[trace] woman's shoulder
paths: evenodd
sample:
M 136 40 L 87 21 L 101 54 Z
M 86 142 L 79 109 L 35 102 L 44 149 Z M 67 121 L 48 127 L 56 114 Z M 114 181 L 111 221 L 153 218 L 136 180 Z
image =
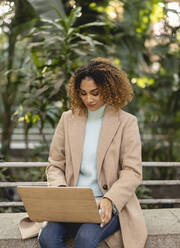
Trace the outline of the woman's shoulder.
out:
M 79 114 L 75 112 L 74 114 L 72 111 L 73 110 L 67 110 L 69 111 L 64 111 L 61 116 L 61 117 L 64 121 L 75 120 L 79 119 L 80 118 L 81 120 L 82 116 L 83 115 L 79 115 Z
M 66 110 L 68 111 L 64 111 L 62 114 L 63 117 L 66 118 L 72 117 L 73 113 L 72 114 L 72 110 Z
M 121 109 L 120 111 L 119 109 L 119 115 L 120 119 L 122 119 L 126 121 L 137 121 L 137 117 L 134 115 L 126 111 Z
M 71 110 L 66 110 L 68 111 L 64 111 L 61 116 L 59 121 L 64 123 L 65 122 L 70 121 L 68 120 L 72 119 L 73 114 Z

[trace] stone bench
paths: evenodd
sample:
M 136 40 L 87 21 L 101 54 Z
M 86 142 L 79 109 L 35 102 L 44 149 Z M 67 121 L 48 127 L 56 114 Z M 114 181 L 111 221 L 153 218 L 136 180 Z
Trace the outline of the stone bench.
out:
M 173 208 L 175 209 L 161 209 L 143 210 L 147 226 L 148 232 L 148 239 L 145 248 L 180 248 L 180 209 Z M 21 240 L 20 231 L 19 233 L 18 224 L 21 219 L 27 215 L 24 213 L 0 213 L 0 248 L 39 248 L 38 241 L 37 243 L 37 238 L 34 238 L 26 240 Z M 99 245 L 99 248 L 107 248 L 104 242 Z M 67 245 L 68 248 L 72 247 L 72 240 Z

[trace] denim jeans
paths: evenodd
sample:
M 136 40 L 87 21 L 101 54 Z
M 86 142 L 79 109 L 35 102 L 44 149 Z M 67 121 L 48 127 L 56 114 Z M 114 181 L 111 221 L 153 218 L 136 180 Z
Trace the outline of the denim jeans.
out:
M 109 236 L 115 232 L 119 229 L 120 229 L 120 225 L 118 216 L 114 215 L 113 215 L 110 221 L 102 228 L 101 228 L 99 224 L 89 223 L 66 223 L 52 222 L 48 222 L 45 227 L 41 230 L 39 237 L 39 241 L 41 248 L 66 248 L 64 241 L 68 238 L 73 237 L 74 239 L 74 248 L 97 248 L 98 243 L 102 241 Z M 69 236 L 69 234 L 70 233 L 73 235 Z

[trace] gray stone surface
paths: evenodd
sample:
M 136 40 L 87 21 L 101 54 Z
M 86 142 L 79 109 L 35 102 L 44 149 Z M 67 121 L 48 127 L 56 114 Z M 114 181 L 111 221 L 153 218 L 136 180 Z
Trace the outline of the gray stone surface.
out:
M 146 248 L 180 248 L 180 209 L 154 209 L 152 210 L 143 210 L 147 226 L 148 232 L 148 239 L 146 244 Z M 21 238 L 20 233 L 18 228 L 18 224 L 21 219 L 27 215 L 24 213 L 8 213 L 4 214 L 0 214 L 0 248 L 39 248 L 36 238 L 29 239 L 24 241 Z M 68 248 L 72 247 L 72 240 L 67 243 Z M 107 247 L 103 242 L 99 247 L 103 248 Z
M 146 248 L 180 248 L 180 209 L 155 209 L 151 210 L 143 210 L 147 226 L 148 232 L 148 239 L 146 244 Z
M 0 248 L 40 248 L 40 247 L 37 241 L 37 238 L 33 238 L 25 240 L 23 240 L 21 239 L 21 235 L 18 226 L 18 224 L 22 218 L 26 217 L 28 215 L 25 213 L 0 213 Z M 99 246 L 99 248 L 108 248 L 106 244 L 103 241 Z M 72 240 L 69 240 L 66 244 L 68 248 L 72 248 Z

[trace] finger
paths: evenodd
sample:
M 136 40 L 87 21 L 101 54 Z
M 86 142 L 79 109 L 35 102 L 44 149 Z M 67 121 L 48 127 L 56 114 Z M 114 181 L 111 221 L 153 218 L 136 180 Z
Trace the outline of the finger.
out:
M 105 224 L 103 223 L 105 222 L 101 222 L 100 227 L 103 228 Z
M 105 223 L 104 219 L 102 220 L 101 221 L 100 226 L 101 228 L 104 227 Z
M 105 225 L 107 223 L 109 219 L 109 215 L 107 211 L 105 213 L 104 221 Z
M 104 215 L 102 219 L 101 225 L 99 226 L 103 227 L 108 223 L 110 219 L 110 215 L 109 211 L 105 210 L 104 211 Z
M 101 218 L 104 223 L 105 215 L 105 209 L 103 208 L 101 208 Z
M 104 224 L 107 224 L 110 220 L 112 216 L 112 214 L 108 209 L 105 213 Z
M 110 220 L 111 219 L 108 218 L 104 219 L 103 223 L 102 221 L 100 225 L 102 228 L 110 221 Z
M 101 208 L 101 214 L 100 212 L 101 218 L 101 222 L 100 227 L 103 227 L 104 225 L 105 218 L 104 220 L 105 217 L 103 208 L 102 210 Z

